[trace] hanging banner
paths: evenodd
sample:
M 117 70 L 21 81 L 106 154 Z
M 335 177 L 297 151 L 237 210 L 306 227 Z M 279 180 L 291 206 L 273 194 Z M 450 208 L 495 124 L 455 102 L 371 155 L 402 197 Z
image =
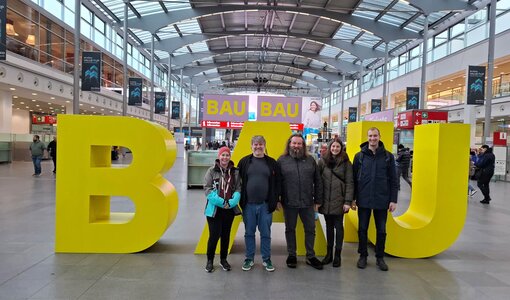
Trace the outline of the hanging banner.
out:
M 302 102 L 303 111 L 302 118 L 302 122 L 305 128 L 313 128 L 317 129 L 322 127 L 321 116 L 322 100 L 319 98 L 302 97 Z
M 357 107 L 349 107 L 349 111 L 348 120 L 349 124 L 351 122 L 356 122 L 357 120 Z
M 128 105 L 135 106 L 142 106 L 142 85 L 143 83 L 142 78 L 129 78 L 128 82 L 129 84 L 129 90 Z
M 376 113 L 381 112 L 382 108 L 382 100 L 380 99 L 372 99 L 371 102 L 371 113 Z
M 407 87 L 406 92 L 406 110 L 418 109 L 419 107 L 419 98 L 420 88 L 418 87 Z
M 101 52 L 85 52 L 85 50 L 82 54 L 82 63 L 81 86 L 81 91 L 87 91 L 100 92 L 100 85 L 101 63 Z
M 179 119 L 180 115 L 180 102 L 176 101 L 172 101 L 171 104 L 171 119 Z
M 294 123 L 302 123 L 302 97 L 291 97 L 267 96 L 259 95 L 257 105 L 257 121 L 274 121 Z
M 485 82 L 486 66 L 468 66 L 467 85 L 467 105 L 483 105 L 485 100 Z
M 249 96 L 245 95 L 214 95 L 206 94 L 204 97 L 204 107 L 203 120 L 219 120 L 235 122 L 242 122 L 248 120 L 248 116 Z
M 0 0 L 0 60 L 6 60 L 6 26 L 7 26 L 6 22 L 7 4 L 7 0 Z M 10 26 L 14 26 L 11 23 Z
M 165 113 L 166 103 L 166 93 L 164 92 L 155 92 L 155 113 L 158 114 L 163 114 Z

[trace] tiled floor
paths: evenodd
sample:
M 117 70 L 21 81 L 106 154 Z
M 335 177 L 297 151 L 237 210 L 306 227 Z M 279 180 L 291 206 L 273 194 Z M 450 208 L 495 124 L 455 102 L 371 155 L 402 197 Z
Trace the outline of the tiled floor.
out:
M 54 254 L 54 239 L 55 179 L 51 171 L 51 162 L 43 162 L 43 176 L 33 178 L 31 163 L 0 164 L 0 299 L 389 299 L 509 299 L 510 292 L 510 184 L 499 182 L 492 184 L 494 202 L 487 206 L 480 204 L 481 194 L 477 193 L 469 202 L 468 218 L 462 235 L 451 248 L 437 256 L 426 259 L 412 259 L 386 258 L 391 271 L 383 272 L 376 269 L 373 256 L 370 257 L 368 269 L 360 270 L 355 267 L 357 244 L 345 244 L 341 269 L 335 269 L 328 266 L 321 272 L 306 266 L 300 257 L 297 270 L 285 267 L 286 252 L 283 224 L 274 224 L 272 258 L 276 268 L 275 273 L 268 273 L 262 268 L 259 255 L 252 271 L 244 272 L 240 269 L 244 258 L 243 228 L 241 224 L 229 262 L 234 266 L 230 273 L 217 268 L 213 274 L 204 273 L 205 256 L 192 254 L 206 220 L 203 215 L 204 199 L 202 190 L 186 190 L 184 161 L 180 158 L 166 177 L 175 185 L 179 193 L 179 212 L 176 220 L 157 244 L 142 253 L 132 254 Z M 399 211 L 404 211 L 409 201 L 409 188 L 403 181 Z M 113 199 L 113 207 L 130 210 L 130 205 L 120 199 Z

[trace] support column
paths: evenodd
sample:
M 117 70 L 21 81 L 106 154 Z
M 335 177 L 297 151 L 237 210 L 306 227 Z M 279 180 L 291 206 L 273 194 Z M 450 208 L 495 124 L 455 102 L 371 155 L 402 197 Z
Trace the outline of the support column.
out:
M 340 100 L 341 106 L 339 120 L 339 135 L 344 143 L 345 141 L 345 139 L 343 133 L 343 124 L 344 104 L 344 99 L 345 79 L 345 74 L 342 74 L 341 89 L 340 96 Z
M 484 131 L 482 139 L 482 143 L 486 145 L 489 141 L 493 141 L 490 135 L 491 125 L 491 109 L 493 94 L 493 88 L 492 88 L 494 69 L 494 60 L 495 38 L 495 25 L 497 0 L 491 0 L 490 9 L 489 21 L 490 21 L 489 33 L 488 48 L 488 54 L 487 87 L 485 106 L 485 116 Z
M 73 114 L 79 114 L 80 110 L 79 106 L 80 92 L 80 70 L 81 72 L 80 63 L 80 40 L 81 32 L 80 28 L 81 24 L 81 0 L 75 0 L 75 8 L 74 15 L 75 19 L 74 38 L 74 59 L 73 82 Z
M 179 125 L 180 131 L 182 134 L 182 121 L 183 103 L 183 70 L 181 67 L 180 76 L 180 103 L 179 120 Z
M 358 96 L 357 115 L 357 121 L 360 121 L 361 113 L 361 100 L 362 88 L 364 71 L 363 66 L 363 62 L 364 61 L 360 60 L 360 75 L 358 87 Z
M 330 87 L 330 98 L 328 110 L 328 129 L 331 128 L 332 124 L 331 112 L 332 108 L 333 94 L 333 85 L 331 82 Z
M 383 89 L 382 104 L 381 111 L 386 110 L 389 105 L 389 99 L 387 99 L 387 94 L 388 74 L 388 68 L 387 70 L 389 52 L 388 47 L 389 42 L 385 42 L 385 55 L 383 69 Z
M 171 123 L 172 105 L 171 107 L 172 101 L 172 89 L 171 70 L 171 62 L 172 58 L 170 53 L 169 55 L 168 64 L 168 116 L 167 129 L 170 130 L 171 130 Z
M 6 91 L 0 90 L 0 133 L 9 133 L 9 135 L 12 131 L 12 94 L 10 91 Z
M 427 63 L 428 35 L 428 15 L 424 15 L 425 19 L 424 23 L 423 36 L 423 46 L 422 53 L 423 51 L 422 59 L 421 72 L 422 70 L 421 77 L 420 94 L 419 105 L 419 109 L 424 109 L 425 105 L 424 104 L 426 100 L 427 95 L 426 90 L 426 75 Z
M 150 70 L 151 74 L 150 81 L 151 79 L 151 89 L 149 101 L 150 113 L 150 121 L 154 121 L 155 100 L 154 83 L 154 73 L 155 69 L 154 64 L 154 50 L 155 36 L 153 33 L 151 36 L 151 66 Z
M 463 114 L 464 124 L 470 124 L 470 145 L 472 148 L 475 144 L 476 140 L 475 141 L 476 135 L 476 106 L 472 105 L 467 105 L 467 101 L 463 107 L 464 107 Z
M 127 116 L 128 96 L 128 64 L 127 59 L 128 55 L 127 51 L 128 47 L 128 35 L 127 31 L 128 25 L 128 0 L 124 0 L 124 9 L 123 32 L 123 78 L 122 93 L 123 97 L 122 112 L 122 116 Z
M 190 79 L 190 87 L 188 102 L 188 134 L 190 146 L 192 145 L 192 141 L 191 136 L 192 138 L 191 131 L 191 121 L 192 117 L 191 115 L 192 109 L 191 105 L 192 89 L 192 84 L 193 76 L 191 76 Z

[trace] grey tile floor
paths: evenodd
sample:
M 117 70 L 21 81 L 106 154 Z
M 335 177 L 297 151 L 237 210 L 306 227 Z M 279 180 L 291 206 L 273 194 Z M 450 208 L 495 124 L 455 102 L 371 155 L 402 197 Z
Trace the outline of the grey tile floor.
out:
M 252 271 L 243 273 L 241 266 L 244 258 L 243 229 L 241 224 L 229 261 L 234 267 L 230 273 L 217 268 L 213 274 L 204 273 L 205 256 L 192 254 L 206 220 L 203 215 L 204 199 L 202 190 L 186 190 L 185 162 L 180 158 L 166 176 L 177 188 L 179 195 L 179 212 L 175 222 L 155 245 L 141 254 L 54 254 L 55 179 L 50 161 L 43 162 L 43 175 L 38 178 L 32 177 L 32 163 L 18 162 L 0 165 L 0 299 L 227 299 L 468 299 L 510 299 L 510 184 L 499 182 L 491 184 L 494 201 L 489 206 L 480 204 L 481 196 L 479 192 L 469 202 L 467 222 L 461 236 L 450 249 L 434 257 L 426 259 L 414 259 L 386 258 L 391 270 L 384 273 L 376 269 L 373 256 L 370 257 L 368 269 L 360 270 L 355 267 L 357 244 L 348 243 L 344 245 L 342 266 L 339 270 L 328 266 L 321 272 L 306 266 L 300 257 L 298 269 L 288 269 L 285 265 L 286 253 L 283 224 L 273 224 L 273 246 L 272 257 L 277 271 L 269 273 L 262 268 L 259 255 Z M 398 212 L 404 212 L 409 203 L 409 188 L 403 181 Z M 124 199 L 114 198 L 111 206 L 117 210 L 129 210 L 133 207 Z

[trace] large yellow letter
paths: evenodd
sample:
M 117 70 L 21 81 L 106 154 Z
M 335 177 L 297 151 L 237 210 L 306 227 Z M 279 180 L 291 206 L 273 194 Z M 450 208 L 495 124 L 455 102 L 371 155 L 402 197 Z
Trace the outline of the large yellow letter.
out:
M 276 159 L 282 155 L 286 146 L 286 142 L 291 134 L 289 123 L 283 122 L 245 122 L 233 153 L 232 160 L 236 165 L 243 157 L 252 153 L 251 146 L 251 138 L 255 135 L 263 135 L 266 140 L 266 147 L 268 151 L 268 155 Z M 321 256 L 326 255 L 326 242 L 320 222 L 316 221 L 316 230 L 315 249 L 316 255 Z M 297 246 L 297 255 L 305 255 L 306 251 L 304 247 L 304 231 L 302 223 L 299 219 L 296 232 Z M 195 250 L 195 254 L 206 254 L 207 248 L 207 243 L 209 235 L 207 222 L 205 225 L 203 231 Z M 229 249 L 231 249 L 241 221 L 241 217 L 235 217 L 232 227 Z M 283 211 L 275 211 L 273 214 L 273 223 L 284 222 Z M 215 252 L 218 254 L 220 246 L 219 243 Z M 272 104 L 268 103 L 269 107 Z M 203 200 L 205 202 L 205 196 Z
M 233 114 L 231 105 L 229 101 L 224 101 L 223 103 L 220 111 L 219 114 L 222 115 L 226 113 L 231 116 Z
M 207 100 L 207 114 L 210 115 L 218 114 L 218 102 L 215 100 Z
M 456 240 L 463 228 L 467 211 L 467 202 L 466 195 L 468 180 L 469 148 L 469 125 L 463 124 L 428 124 L 415 127 L 415 135 L 413 165 L 413 182 L 411 202 L 407 211 L 402 215 L 393 218 L 390 213 L 387 224 L 387 231 L 386 252 L 395 256 L 409 258 L 421 258 L 433 256 L 449 248 Z M 393 124 L 386 122 L 358 122 L 349 124 L 348 130 L 349 142 L 347 148 L 350 157 L 354 158 L 355 153 L 359 152 L 359 142 L 366 141 L 367 129 L 373 126 L 381 128 L 381 136 L 386 147 L 391 149 L 393 133 Z M 356 241 L 357 216 L 356 212 L 351 211 L 346 219 L 346 241 Z M 376 234 L 372 221 L 368 239 L 376 243 Z
M 260 103 L 260 110 L 261 116 L 268 117 L 266 116 L 271 116 L 271 114 L 272 106 L 270 102 L 264 102 Z
M 132 118 L 124 117 L 59 115 L 59 149 L 58 156 L 59 166 L 56 191 L 56 235 L 55 248 L 56 252 L 113 253 L 127 253 L 141 251 L 151 246 L 160 238 L 176 217 L 178 206 L 177 193 L 173 185 L 162 176 L 172 165 L 176 156 L 176 146 L 172 136 L 167 130 L 157 124 Z M 112 145 L 120 145 L 128 147 L 133 152 L 133 159 L 130 166 L 111 168 L 110 150 Z M 110 212 L 110 196 L 118 196 L 129 197 L 134 203 L 135 213 Z

